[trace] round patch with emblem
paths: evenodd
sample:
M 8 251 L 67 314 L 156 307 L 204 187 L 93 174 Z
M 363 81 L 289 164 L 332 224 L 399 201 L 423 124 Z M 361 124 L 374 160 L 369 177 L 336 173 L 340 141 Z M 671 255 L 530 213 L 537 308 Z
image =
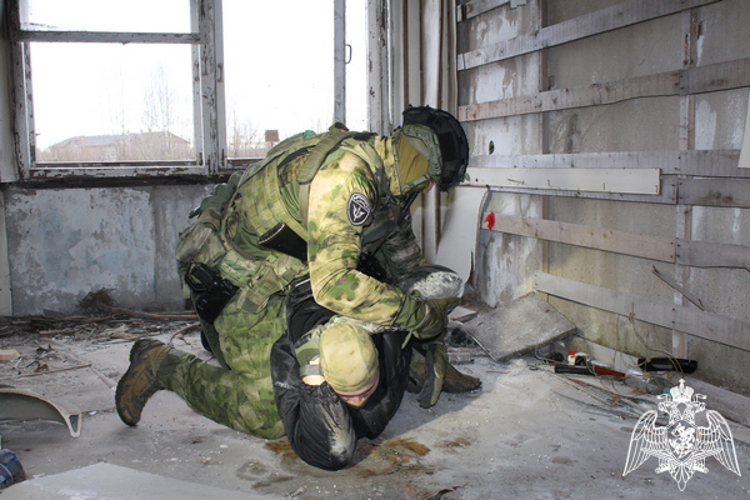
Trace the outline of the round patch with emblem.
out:
M 347 213 L 350 223 L 355 226 L 363 225 L 369 218 L 371 211 L 370 201 L 362 193 L 355 193 L 350 196 L 347 206 Z

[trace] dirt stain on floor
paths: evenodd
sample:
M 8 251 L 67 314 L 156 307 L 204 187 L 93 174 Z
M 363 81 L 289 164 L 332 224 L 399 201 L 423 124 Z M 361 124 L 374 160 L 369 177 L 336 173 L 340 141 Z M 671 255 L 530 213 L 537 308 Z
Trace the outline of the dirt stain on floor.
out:
M 419 460 L 431 451 L 429 447 L 411 438 L 395 438 L 384 441 L 376 440 L 372 441 L 362 440 L 357 446 L 351 468 L 352 472 L 362 477 L 387 474 L 392 474 L 403 471 L 409 471 L 432 472 L 422 466 Z M 282 457 L 282 464 L 290 466 L 300 460 L 285 437 L 278 440 L 266 442 L 264 446 L 278 455 Z

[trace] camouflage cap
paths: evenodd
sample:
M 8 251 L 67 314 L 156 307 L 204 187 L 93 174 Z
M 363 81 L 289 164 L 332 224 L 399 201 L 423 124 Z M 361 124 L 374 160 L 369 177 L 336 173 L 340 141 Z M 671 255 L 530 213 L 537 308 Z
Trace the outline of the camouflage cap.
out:
M 323 330 L 320 337 L 320 364 L 323 376 L 334 391 L 342 393 L 351 393 L 366 388 L 378 372 L 378 352 L 369 334 L 363 330 L 352 325 L 340 324 Z

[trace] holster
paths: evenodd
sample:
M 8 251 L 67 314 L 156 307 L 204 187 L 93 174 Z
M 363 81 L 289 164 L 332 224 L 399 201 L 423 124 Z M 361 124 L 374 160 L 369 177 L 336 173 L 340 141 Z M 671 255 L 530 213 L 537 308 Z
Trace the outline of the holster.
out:
M 185 276 L 185 282 L 192 291 L 194 306 L 199 317 L 207 323 L 212 324 L 235 294 L 238 288 L 228 280 L 221 278 L 221 276 L 206 265 L 201 263 L 192 263 L 189 267 Z

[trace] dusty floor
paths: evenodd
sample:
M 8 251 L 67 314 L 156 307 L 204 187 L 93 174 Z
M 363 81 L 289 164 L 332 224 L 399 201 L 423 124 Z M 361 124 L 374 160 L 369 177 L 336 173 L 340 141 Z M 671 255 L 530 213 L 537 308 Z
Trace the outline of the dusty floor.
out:
M 482 391 L 467 395 L 442 395 L 438 405 L 432 410 L 420 409 L 413 394 L 407 394 L 400 410 L 379 440 L 359 442 L 356 463 L 345 471 L 327 472 L 311 468 L 293 455 L 285 439 L 271 442 L 251 437 L 216 424 L 192 412 L 176 395 L 165 392 L 157 393 L 147 406 L 138 428 L 124 426 L 114 410 L 114 385 L 127 366 L 132 331 L 144 331 L 122 324 L 118 331 L 81 337 L 28 335 L 0 338 L 0 349 L 17 349 L 21 359 L 0 362 L 0 383 L 33 390 L 55 401 L 76 405 L 84 414 L 80 438 L 72 438 L 63 424 L 39 421 L 0 423 L 3 447 L 18 454 L 30 481 L 104 462 L 181 481 L 276 498 L 321 499 L 496 499 L 743 498 L 750 497 L 750 430 L 732 422 L 737 457 L 742 476 L 735 475 L 713 458 L 707 460 L 708 473 L 696 473 L 682 493 L 668 473 L 656 474 L 657 458 L 651 458 L 631 474 L 622 477 L 632 431 L 641 413 L 656 407 L 654 398 L 638 403 L 631 389 L 618 382 L 578 378 L 593 385 L 583 386 L 553 373 L 530 355 L 499 364 L 481 356 L 459 368 L 483 379 Z M 152 328 L 148 333 L 204 356 L 196 330 L 179 333 L 184 321 Z M 0 492 L 0 498 L 14 500 L 14 486 Z M 708 393 L 707 408 L 712 408 L 712 395 Z

